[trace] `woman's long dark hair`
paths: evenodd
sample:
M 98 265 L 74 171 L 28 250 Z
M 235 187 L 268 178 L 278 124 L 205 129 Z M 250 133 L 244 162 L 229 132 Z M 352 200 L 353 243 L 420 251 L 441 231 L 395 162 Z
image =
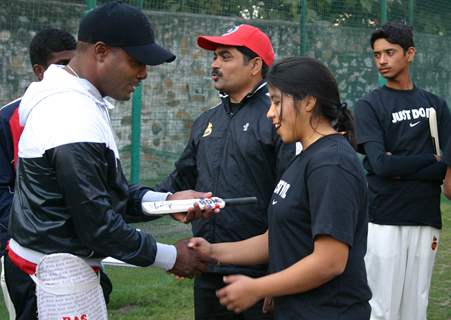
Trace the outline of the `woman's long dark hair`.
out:
M 273 65 L 268 73 L 267 78 L 268 83 L 272 86 L 279 89 L 283 94 L 291 95 L 296 100 L 301 100 L 307 96 L 315 97 L 317 101 L 314 112 L 314 115 L 323 117 L 329 120 L 335 130 L 339 132 L 345 132 L 345 136 L 355 149 L 355 134 L 353 117 L 346 104 L 341 102 L 337 84 L 334 77 L 327 67 L 320 62 L 310 57 L 291 57 L 282 60 Z

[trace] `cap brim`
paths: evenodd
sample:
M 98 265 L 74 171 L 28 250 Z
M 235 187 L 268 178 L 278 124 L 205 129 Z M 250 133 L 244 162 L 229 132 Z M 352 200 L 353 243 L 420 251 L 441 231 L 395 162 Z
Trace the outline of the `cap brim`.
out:
M 229 38 L 226 36 L 199 36 L 197 39 L 197 44 L 202 48 L 208 50 L 215 50 L 219 46 L 242 46 L 246 45 L 242 43 L 235 38 Z
M 144 64 L 149 65 L 158 65 L 164 63 L 168 63 L 173 61 L 177 58 L 173 53 L 167 50 L 155 43 L 146 45 L 130 47 L 123 47 L 122 49 L 127 52 L 127 53 L 138 61 Z

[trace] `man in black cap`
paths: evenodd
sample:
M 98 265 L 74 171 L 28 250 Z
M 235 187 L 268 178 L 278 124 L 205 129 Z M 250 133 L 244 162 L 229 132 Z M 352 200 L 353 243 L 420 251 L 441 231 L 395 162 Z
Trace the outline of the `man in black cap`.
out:
M 37 318 L 36 287 L 30 276 L 36 273 L 36 267 L 45 255 L 56 253 L 69 253 L 81 258 L 100 274 L 103 292 L 106 302 L 111 291 L 111 284 L 106 276 L 98 266 L 103 257 L 110 256 L 137 266 L 155 266 L 181 276 L 190 276 L 198 274 L 206 269 L 206 263 L 191 250 L 187 248 L 185 240 L 178 241 L 174 246 L 157 243 L 153 237 L 128 225 L 125 221 L 146 221 L 141 205 L 142 201 L 152 201 L 207 197 L 212 194 L 189 191 L 184 191 L 172 194 L 155 192 L 141 185 L 128 185 L 121 168 L 121 164 L 108 113 L 112 105 L 103 97 L 108 96 L 121 101 L 128 100 L 137 85 L 147 77 L 146 66 L 174 61 L 175 55 L 155 43 L 152 29 L 146 17 L 140 10 L 120 2 L 112 2 L 92 11 L 81 21 L 75 55 L 67 66 L 49 66 L 42 81 L 31 84 L 23 97 L 19 112 L 21 124 L 26 125 L 19 144 L 18 182 L 12 208 L 10 230 L 11 238 L 5 259 L 5 273 L 7 286 L 17 314 L 17 319 L 33 319 Z M 213 214 L 212 210 L 201 211 L 197 205 L 187 213 L 191 217 Z

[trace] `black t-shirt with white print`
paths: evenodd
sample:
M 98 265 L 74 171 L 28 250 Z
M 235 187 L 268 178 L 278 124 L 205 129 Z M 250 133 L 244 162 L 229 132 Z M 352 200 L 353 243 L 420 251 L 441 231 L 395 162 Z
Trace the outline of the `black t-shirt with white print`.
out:
M 364 257 L 366 250 L 367 224 L 367 188 L 363 170 L 354 150 L 342 135 L 329 135 L 318 140 L 294 159 L 282 176 L 274 191 L 268 210 L 270 272 L 275 273 L 284 270 L 312 253 L 315 239 L 319 235 L 327 235 L 347 244 L 350 248 L 348 261 L 344 273 L 319 287 L 309 291 L 275 298 L 275 319 L 301 319 L 316 320 L 333 319 L 354 320 L 369 319 L 370 309 L 368 302 L 371 295 L 367 284 Z
M 384 86 L 373 91 L 357 102 L 355 110 L 356 134 L 359 151 L 364 153 L 363 147 L 366 142 L 379 142 L 384 146 L 385 151 L 397 156 L 407 156 L 430 155 L 431 159 L 434 152 L 429 126 L 430 108 L 434 108 L 437 115 L 439 137 L 442 147 L 446 145 L 451 131 L 451 116 L 445 101 L 437 96 L 417 87 L 411 90 L 396 90 Z M 414 179 L 405 179 L 401 176 L 386 177 L 375 175 L 367 158 L 365 156 L 364 165 L 368 171 L 367 176 L 369 191 L 369 213 L 370 221 L 377 224 L 396 225 L 426 225 L 441 228 L 440 199 L 440 180 Z

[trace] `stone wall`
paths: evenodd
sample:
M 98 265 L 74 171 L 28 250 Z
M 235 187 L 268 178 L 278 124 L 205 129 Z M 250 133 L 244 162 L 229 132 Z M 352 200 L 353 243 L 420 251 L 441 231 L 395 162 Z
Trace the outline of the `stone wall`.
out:
M 187 14 L 146 11 L 155 28 L 158 42 L 176 53 L 177 59 L 174 63 L 148 68 L 149 75 L 143 86 L 141 179 L 157 181 L 171 171 L 188 138 L 192 122 L 201 112 L 216 105 L 219 100 L 209 77 L 212 54 L 197 47 L 195 38 L 201 34 L 222 34 L 230 25 L 244 22 L 232 18 Z M 28 56 L 28 44 L 36 31 L 48 26 L 61 28 L 76 34 L 79 18 L 83 14 L 84 6 L 82 2 L 78 5 L 57 1 L 45 2 L 17 0 L 10 2 L 0 1 L 0 18 L 0 103 L 3 104 L 21 95 L 33 79 Z M 342 99 L 352 106 L 356 100 L 377 85 L 377 75 L 372 63 L 372 56 L 368 41 L 371 30 L 367 29 L 337 28 L 325 23 L 320 22 L 308 27 L 309 54 L 326 63 L 334 72 L 340 87 Z M 416 34 L 418 52 L 413 73 L 418 84 L 447 98 L 451 88 L 450 73 L 451 57 L 442 50 L 447 38 Z M 299 25 L 280 21 L 260 21 L 256 24 L 271 36 L 277 58 L 298 54 L 299 48 Z M 131 102 L 117 103 L 111 115 L 119 146 L 124 167 L 129 170 L 131 126 Z

